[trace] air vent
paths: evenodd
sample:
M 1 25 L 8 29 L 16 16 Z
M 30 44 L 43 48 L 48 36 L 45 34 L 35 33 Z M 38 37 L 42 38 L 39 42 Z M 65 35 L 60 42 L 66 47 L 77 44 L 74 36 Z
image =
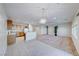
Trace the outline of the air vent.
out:
M 76 16 L 79 16 L 79 14 L 78 12 Z

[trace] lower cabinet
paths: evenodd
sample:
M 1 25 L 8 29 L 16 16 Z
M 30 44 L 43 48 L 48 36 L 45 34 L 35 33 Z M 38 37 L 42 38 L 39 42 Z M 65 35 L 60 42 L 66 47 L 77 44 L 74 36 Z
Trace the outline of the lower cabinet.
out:
M 16 38 L 15 35 L 8 35 L 7 38 L 7 44 L 10 45 L 15 43 L 16 42 Z

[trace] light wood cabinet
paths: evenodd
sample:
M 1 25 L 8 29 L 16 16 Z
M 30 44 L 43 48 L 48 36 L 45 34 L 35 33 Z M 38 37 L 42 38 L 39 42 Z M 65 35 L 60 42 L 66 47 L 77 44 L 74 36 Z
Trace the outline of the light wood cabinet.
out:
M 26 34 L 23 32 L 17 32 L 16 35 L 18 37 L 24 36 Z
M 9 19 L 7 21 L 7 29 L 12 29 L 13 23 L 13 21 Z
M 10 45 L 16 42 L 16 38 L 15 35 L 8 35 L 7 38 L 7 44 Z

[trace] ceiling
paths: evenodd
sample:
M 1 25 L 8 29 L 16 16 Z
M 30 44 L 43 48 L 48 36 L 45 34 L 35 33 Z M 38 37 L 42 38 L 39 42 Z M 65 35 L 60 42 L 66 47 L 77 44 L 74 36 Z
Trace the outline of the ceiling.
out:
M 47 21 L 47 24 L 55 24 L 62 23 L 71 22 L 72 21 L 74 16 L 76 12 L 79 7 L 78 8 L 79 4 L 75 3 L 68 3 L 70 4 L 66 3 L 5 3 L 7 4 L 3 4 L 7 15 L 8 17 L 13 18 L 13 19 L 15 22 L 24 23 L 41 24 L 39 22 L 42 17 L 42 8 L 45 8 L 45 13 Z

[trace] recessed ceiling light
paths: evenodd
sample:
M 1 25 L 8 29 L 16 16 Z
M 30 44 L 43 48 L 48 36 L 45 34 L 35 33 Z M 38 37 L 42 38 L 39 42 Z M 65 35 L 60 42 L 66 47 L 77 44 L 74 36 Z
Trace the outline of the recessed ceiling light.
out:
M 41 19 L 40 22 L 41 24 L 45 24 L 46 23 L 46 19 Z
M 55 19 L 56 19 L 56 17 L 52 18 Z

